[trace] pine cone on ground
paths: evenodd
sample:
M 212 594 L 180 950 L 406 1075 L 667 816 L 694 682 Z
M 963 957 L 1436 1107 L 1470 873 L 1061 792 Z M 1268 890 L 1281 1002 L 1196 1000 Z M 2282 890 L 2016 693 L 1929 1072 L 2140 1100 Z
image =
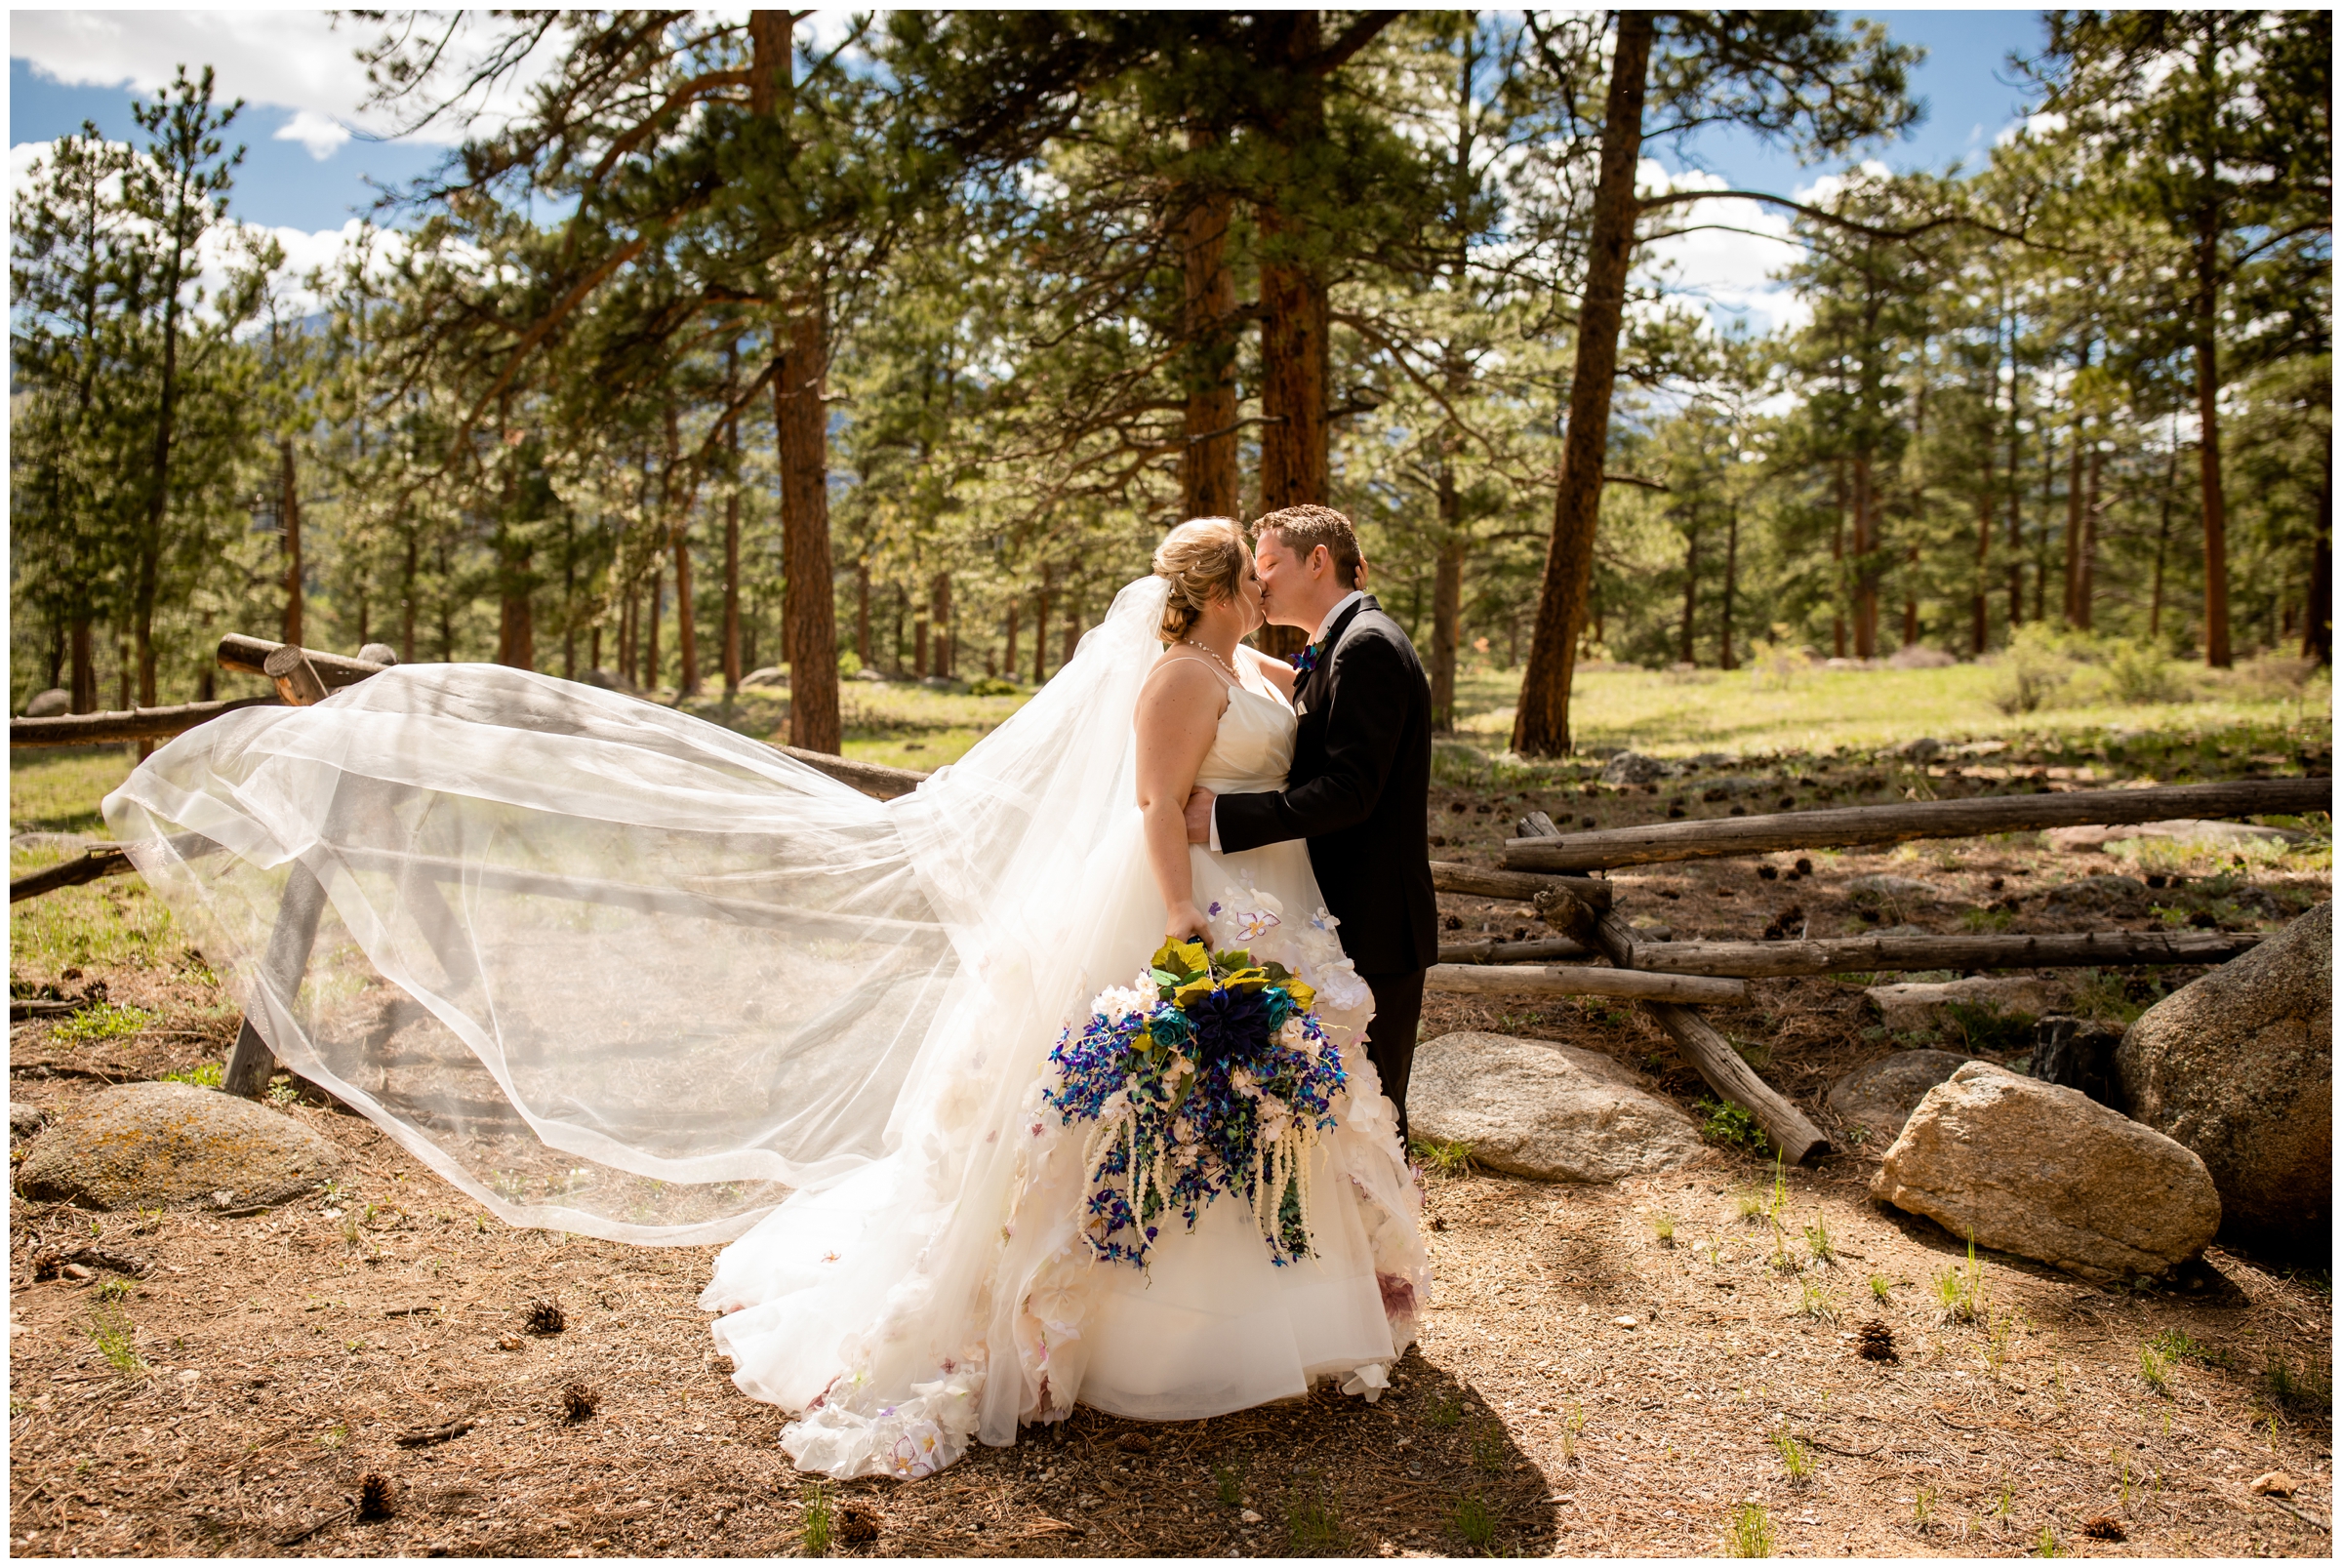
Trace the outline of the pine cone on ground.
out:
M 530 1334 L 544 1336 L 556 1335 L 564 1331 L 566 1324 L 566 1314 L 556 1302 L 549 1300 L 540 1300 L 533 1303 L 526 1313 L 524 1326 Z
M 391 1484 L 387 1477 L 379 1472 L 369 1471 L 360 1476 L 356 1516 L 362 1521 L 377 1521 L 390 1518 L 394 1510 L 392 1503 Z
M 2083 1534 L 2090 1539 L 2107 1542 L 2123 1542 L 2126 1538 L 2125 1533 L 2120 1522 L 2111 1515 L 2100 1515 L 2083 1526 Z
M 858 1505 L 849 1505 L 841 1510 L 837 1527 L 837 1538 L 842 1544 L 850 1546 L 866 1545 L 877 1540 L 879 1533 L 877 1517 L 872 1510 Z
M 562 1407 L 565 1418 L 572 1423 L 582 1422 L 593 1415 L 598 1405 L 598 1393 L 583 1382 L 572 1382 L 563 1388 L 561 1396 Z
M 1863 1325 L 1857 1335 L 1856 1350 L 1863 1358 L 1878 1361 L 1892 1362 L 1899 1360 L 1891 1328 L 1881 1320 L 1873 1320 Z

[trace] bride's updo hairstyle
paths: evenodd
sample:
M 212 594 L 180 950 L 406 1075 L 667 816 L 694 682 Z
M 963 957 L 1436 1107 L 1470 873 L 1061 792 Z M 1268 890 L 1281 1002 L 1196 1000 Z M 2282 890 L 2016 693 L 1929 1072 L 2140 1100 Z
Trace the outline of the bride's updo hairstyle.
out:
M 1159 640 L 1169 646 L 1187 637 L 1207 604 L 1235 600 L 1247 562 L 1247 551 L 1240 525 L 1230 518 L 1195 518 L 1175 527 L 1152 556 L 1152 574 L 1166 581 L 1170 590 L 1158 630 Z

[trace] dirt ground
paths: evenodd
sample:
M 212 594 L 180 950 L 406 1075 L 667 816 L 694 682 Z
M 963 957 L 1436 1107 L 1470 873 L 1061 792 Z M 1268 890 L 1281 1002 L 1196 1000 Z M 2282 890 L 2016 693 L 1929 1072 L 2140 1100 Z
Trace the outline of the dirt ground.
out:
M 1816 1168 L 1785 1171 L 1722 1143 L 1686 1170 L 1613 1187 L 1557 1186 L 1469 1170 L 1427 1177 L 1435 1280 L 1424 1340 L 1375 1406 L 1328 1394 L 1206 1422 L 1148 1427 L 1089 1413 L 920 1483 L 809 1484 L 778 1449 L 781 1414 L 734 1391 L 695 1305 L 712 1249 L 644 1249 L 501 1226 L 359 1118 L 310 1096 L 285 1109 L 353 1154 L 340 1188 L 262 1214 L 101 1215 L 12 1200 L 11 1551 L 20 1555 L 772 1555 L 809 1552 L 918 1555 L 1699 1555 L 1762 1547 L 1781 1555 L 2330 1554 L 2332 1307 L 2328 1266 L 2217 1250 L 2169 1287 L 2109 1291 L 2009 1256 L 1968 1256 L 1945 1231 L 1866 1197 L 1878 1145 L 1851 1146 L 1821 1099 L 1841 1073 L 1905 1046 L 1867 1012 L 1854 983 L 1758 982 L 1749 1007 L 1714 1016 L 1769 1080 L 1842 1139 Z M 2269 929 L 2329 893 L 2324 859 L 2178 862 L 2147 895 L 2083 880 L 2147 866 L 2052 851 L 2029 836 L 1814 859 L 1811 875 L 1765 880 L 1744 860 L 1618 877 L 1621 913 L 1688 936 L 1755 938 L 1792 904 L 1814 936 L 1878 928 L 2050 930 L 2214 923 Z M 103 1083 L 158 1076 L 223 1056 L 235 1017 L 198 971 L 123 969 L 99 976 L 11 975 L 17 994 L 106 982 L 109 997 L 160 1015 L 137 1035 L 71 1045 L 45 1020 L 12 1026 L 12 1103 L 62 1114 Z M 1633 790 L 1444 788 L 1434 807 L 1440 856 L 1489 863 L 1519 811 L 1623 820 L 1824 798 L 1788 776 L 1709 802 L 1702 779 Z M 1706 1089 L 1631 1009 L 1433 996 L 1425 1034 L 1469 1026 L 1569 1041 L 1610 1053 L 1694 1113 Z M 2063 976 L 2078 1008 L 2120 1019 L 2191 975 Z M 1442 898 L 1458 931 L 1542 934 L 1516 905 Z M 87 1278 L 35 1278 L 35 1254 L 84 1246 L 113 1260 Z M 1910 772 L 1841 770 L 1838 802 L 1914 788 Z M 1917 776 L 1935 791 L 2041 785 L 2024 771 L 2007 780 Z M 1942 1322 L 1940 1279 L 1968 1278 L 1971 1320 Z M 1872 871 L 1929 885 L 1880 898 L 1846 885 Z M 1895 1360 L 1865 1359 L 1855 1336 L 1874 1321 L 1891 1334 Z M 2016 1035 L 1934 1041 L 2007 1060 Z M 2289 1503 L 2247 1490 L 2273 1468 L 2297 1483 Z M 560 1332 L 530 1332 L 537 1303 L 559 1305 Z M 382 1508 L 357 1516 L 366 1475 Z

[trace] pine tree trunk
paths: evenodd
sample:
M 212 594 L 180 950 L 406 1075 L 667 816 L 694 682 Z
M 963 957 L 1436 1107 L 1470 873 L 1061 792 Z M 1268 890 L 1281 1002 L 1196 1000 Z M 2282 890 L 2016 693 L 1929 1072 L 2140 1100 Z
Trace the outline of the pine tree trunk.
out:
M 785 584 L 783 641 L 790 672 L 790 744 L 808 750 L 838 753 L 841 741 L 832 560 L 828 509 L 826 460 L 826 409 L 820 392 L 826 368 L 826 303 L 816 295 L 790 324 L 790 335 L 775 395 L 781 465 Z
M 1723 584 L 1719 610 L 1718 668 L 1729 671 L 1738 667 L 1734 645 L 1733 614 L 1737 583 L 1737 549 L 1739 518 L 1736 504 L 1727 504 L 1727 543 Z
M 1236 305 L 1234 278 L 1228 258 L 1228 233 L 1233 211 L 1232 199 L 1224 191 L 1198 192 L 1185 218 L 1182 238 L 1187 383 L 1181 473 L 1185 516 L 1238 516 L 1240 507 L 1234 342 L 1229 326 Z M 1205 148 L 1215 140 L 1208 131 L 1190 132 L 1190 150 Z
M 1005 644 L 1001 659 L 1002 665 L 1012 678 L 1017 668 L 1017 648 L 1020 605 L 1016 596 L 1012 594 L 1007 604 L 1005 625 Z
M 2317 529 L 2313 540 L 2309 595 L 2305 610 L 2302 656 L 2324 667 L 2332 664 L 2332 462 L 2329 449 L 2322 465 L 2319 492 Z
M 2096 539 L 2100 523 L 2103 454 L 2097 442 L 2093 441 L 2088 459 L 2086 490 L 2080 518 L 2080 560 L 2076 576 L 2076 625 L 2084 632 L 2094 628 L 2094 562 Z
M 1328 302 L 1325 277 L 1314 257 L 1308 219 L 1271 198 L 1258 204 L 1262 327 L 1262 408 L 1261 504 L 1264 513 L 1294 505 L 1327 503 L 1329 479 L 1327 408 Z M 1320 48 L 1321 17 L 1314 9 L 1270 14 L 1276 24 L 1263 28 L 1272 40 L 1266 69 L 1289 76 L 1290 102 L 1270 134 L 1291 168 L 1306 167 L 1325 133 L 1321 85 L 1301 63 Z M 1273 657 L 1291 659 L 1304 647 L 1308 632 L 1298 627 L 1265 626 L 1255 640 Z
M 1876 549 L 1875 517 L 1876 499 L 1870 453 L 1857 451 L 1851 463 L 1853 523 L 1852 543 L 1855 593 L 1853 637 L 1855 658 L 1867 661 L 1877 656 L 1878 581 L 1875 554 Z
M 1695 664 L 1695 632 L 1698 570 L 1698 531 L 1696 521 L 1686 528 L 1686 551 L 1684 561 L 1684 599 L 1680 629 L 1678 663 L 1688 665 Z
M 2197 403 L 2201 429 L 2199 453 L 2204 546 L 2204 627 L 2205 663 L 2212 667 L 2229 667 L 2233 664 L 2217 395 L 2219 386 L 2216 339 L 2218 296 L 2216 217 L 2208 217 L 2198 242 L 2199 280 L 2194 314 Z
M 2177 473 L 2178 444 L 2175 436 L 2168 456 L 2166 473 L 2160 501 L 2159 530 L 2153 572 L 2149 632 L 2150 642 L 2159 641 L 2165 592 L 2165 574 Z
M 922 611 L 913 617 L 913 677 L 922 680 L 929 675 L 929 624 L 926 613 Z
M 951 580 L 949 572 L 937 576 L 933 583 L 930 616 L 932 629 L 934 674 L 949 680 L 955 676 L 956 636 L 951 601 Z
M 2019 391 L 2016 379 L 2015 327 L 2011 324 L 2011 384 L 2008 422 L 2007 585 L 2009 629 L 2012 640 L 2017 626 L 2023 622 L 2023 596 L 2024 575 L 2022 515 L 2024 488 L 2022 479 Z
M 1638 213 L 1634 187 L 1642 139 L 1642 113 L 1656 19 L 1650 12 L 1621 11 L 1618 16 L 1592 223 L 1585 293 L 1579 317 L 1569 414 L 1556 495 L 1554 530 L 1541 583 L 1538 612 L 1513 735 L 1514 749 L 1527 756 L 1555 756 L 1571 749 L 1569 706 L 1579 629 L 1585 623 L 1607 446 L 1620 326 Z
M 726 498 L 724 543 L 724 590 L 721 655 L 724 689 L 728 693 L 738 692 L 743 678 L 741 623 L 740 531 L 740 497 L 737 485 L 739 441 L 738 419 L 732 420 L 727 439 L 733 456 L 734 484 Z M 867 638 L 867 571 L 865 578 L 866 642 Z
M 1034 623 L 1035 630 L 1032 683 L 1037 687 L 1044 683 L 1047 677 L 1046 665 L 1047 638 L 1051 606 L 1051 577 L 1048 569 L 1044 568 L 1036 598 Z
M 413 663 L 415 659 L 415 640 L 417 618 L 417 590 L 419 571 L 419 541 L 416 531 L 410 526 L 405 532 L 405 546 L 403 558 L 401 591 L 401 632 L 400 655 L 402 663 Z
M 97 711 L 96 684 L 97 678 L 93 647 L 93 623 L 91 617 L 77 617 L 71 622 L 68 639 L 71 675 L 71 710 L 76 713 Z
M 2079 418 L 2069 434 L 2068 467 L 2064 551 L 2063 618 L 2069 628 L 2080 625 L 2080 585 L 2081 568 L 2084 491 L 2084 441 Z
M 1833 544 L 1834 578 L 1833 610 L 1833 658 L 1844 659 L 1847 654 L 1847 621 L 1845 612 L 1848 588 L 1844 564 L 1847 501 L 1846 462 L 1841 458 L 1836 461 Z
M 1069 593 L 1067 603 L 1067 619 L 1061 666 L 1071 662 L 1076 653 L 1082 629 L 1078 602 L 1073 594 Z
M 656 694 L 659 690 L 662 667 L 660 631 L 664 607 L 664 577 L 658 557 L 653 554 L 648 592 L 648 617 L 643 687 L 645 692 Z
M 285 570 L 285 604 L 282 640 L 288 644 L 303 645 L 303 571 L 301 512 L 294 447 L 291 437 L 281 438 L 280 514 Z
M 1460 501 L 1449 464 L 1443 459 L 1439 476 L 1438 503 L 1441 526 L 1437 549 L 1433 594 L 1433 626 L 1431 676 L 1433 728 L 1442 734 L 1455 728 L 1455 698 L 1460 649 L 1461 585 L 1468 543 L 1462 525 Z

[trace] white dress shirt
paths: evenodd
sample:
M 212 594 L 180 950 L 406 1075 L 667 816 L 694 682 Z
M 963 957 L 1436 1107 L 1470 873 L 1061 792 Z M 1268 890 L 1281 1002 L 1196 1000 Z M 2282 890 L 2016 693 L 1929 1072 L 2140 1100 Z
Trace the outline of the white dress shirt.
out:
M 1320 641 L 1328 630 L 1350 607 L 1364 597 L 1363 590 L 1353 589 L 1335 604 L 1321 620 L 1311 639 L 1312 644 Z M 1210 824 L 1208 847 L 1213 854 L 1222 853 L 1217 817 L 1217 800 L 1215 800 Z

